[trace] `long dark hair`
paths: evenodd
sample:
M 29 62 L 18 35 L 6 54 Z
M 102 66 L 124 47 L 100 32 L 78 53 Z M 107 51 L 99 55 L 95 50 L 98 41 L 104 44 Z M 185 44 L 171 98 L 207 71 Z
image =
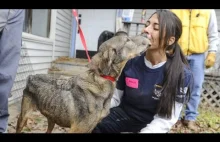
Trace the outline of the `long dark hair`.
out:
M 172 109 L 174 105 L 175 108 L 175 102 L 177 94 L 180 92 L 180 88 L 184 89 L 184 83 L 185 79 L 184 74 L 184 66 L 188 68 L 189 68 L 188 63 L 178 43 L 179 38 L 181 37 L 182 31 L 182 25 L 181 21 L 175 14 L 168 10 L 157 10 L 154 14 L 156 13 L 158 17 L 159 23 L 159 43 L 160 47 L 164 47 L 165 52 L 166 51 L 172 51 L 172 55 L 167 53 L 167 61 L 165 67 L 164 76 L 165 74 L 164 80 L 161 85 L 163 86 L 162 89 L 161 94 L 162 94 L 158 105 L 157 112 L 159 116 L 163 117 L 170 118 L 172 114 Z M 175 36 L 175 41 L 172 45 L 168 45 L 168 41 L 171 36 Z M 190 91 L 189 87 L 185 97 L 189 99 Z

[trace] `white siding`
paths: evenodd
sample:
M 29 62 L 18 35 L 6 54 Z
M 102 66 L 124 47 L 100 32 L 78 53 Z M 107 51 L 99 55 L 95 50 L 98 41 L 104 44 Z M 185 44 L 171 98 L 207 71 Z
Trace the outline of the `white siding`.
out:
M 26 84 L 26 80 L 28 76 L 28 75 L 40 73 L 46 74 L 51 65 L 52 57 L 53 41 L 51 40 L 45 41 L 30 39 L 26 37 L 23 36 L 22 40 L 21 57 L 19 61 L 19 64 L 16 77 L 12 88 L 11 90 L 11 94 L 9 95 L 13 96 L 9 98 L 9 104 L 14 102 L 18 97 L 19 99 L 21 95 L 22 97 L 22 92 Z
M 72 22 L 72 14 L 70 9 L 58 9 L 56 15 L 56 19 L 54 22 L 56 21 L 55 28 L 55 39 L 53 40 L 48 38 L 44 38 L 24 33 L 23 32 L 22 41 L 21 57 L 19 61 L 19 66 L 17 72 L 17 73 L 11 92 L 9 100 L 9 104 L 11 104 L 17 101 L 23 94 L 23 90 L 26 84 L 26 80 L 28 76 L 28 75 L 35 74 L 44 74 L 48 73 L 48 69 L 51 67 L 51 63 L 53 60 L 53 55 L 55 59 L 60 56 L 69 56 L 70 48 L 71 44 Z M 54 42 L 55 43 L 54 50 L 53 48 Z
M 210 72 L 212 72 L 214 74 L 219 74 L 218 71 L 219 73 L 220 65 L 220 46 L 219 44 L 218 48 L 216 62 L 213 69 L 211 69 Z M 219 31 L 220 29 L 220 9 L 215 9 L 217 19 L 218 29 Z M 220 39 L 220 33 L 218 33 L 219 37 Z M 209 71 L 210 70 L 207 71 L 208 73 Z M 219 41 L 220 43 L 220 40 Z
M 220 9 L 215 9 L 216 14 L 217 18 L 218 28 L 220 31 Z
M 54 55 L 54 59 L 58 58 L 60 56 L 69 56 L 70 52 L 71 43 L 72 27 L 72 13 L 71 9 L 58 9 L 57 12 L 56 26 L 55 37 L 55 44 Z

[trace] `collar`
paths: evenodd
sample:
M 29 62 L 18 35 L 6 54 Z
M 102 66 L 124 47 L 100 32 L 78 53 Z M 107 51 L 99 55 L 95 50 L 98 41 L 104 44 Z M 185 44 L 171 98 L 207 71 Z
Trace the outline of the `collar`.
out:
M 110 76 L 101 75 L 101 77 L 102 77 L 113 82 L 115 81 L 115 78 L 114 78 Z

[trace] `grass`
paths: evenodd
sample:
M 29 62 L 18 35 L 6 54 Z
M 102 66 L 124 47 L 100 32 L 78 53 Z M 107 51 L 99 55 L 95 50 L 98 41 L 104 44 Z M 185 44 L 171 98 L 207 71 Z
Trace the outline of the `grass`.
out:
M 172 128 L 171 133 L 220 133 L 220 109 L 218 108 L 214 108 L 210 106 L 206 105 L 202 105 L 204 106 L 200 106 L 198 110 L 199 112 L 199 114 L 196 121 L 197 126 L 198 130 L 197 131 L 193 131 L 183 126 L 179 128 Z

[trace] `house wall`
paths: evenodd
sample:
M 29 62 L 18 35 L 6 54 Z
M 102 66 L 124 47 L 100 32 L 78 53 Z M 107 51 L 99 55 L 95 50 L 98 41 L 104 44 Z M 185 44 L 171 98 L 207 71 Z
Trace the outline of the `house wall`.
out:
M 217 20 L 218 28 L 220 31 L 220 9 L 215 9 Z M 219 36 L 220 38 L 220 33 Z
M 205 73 L 210 73 L 216 75 L 214 76 L 219 76 L 220 74 L 219 75 L 220 63 L 220 46 L 219 44 L 216 58 L 216 61 L 214 67 L 210 69 L 205 70 Z M 219 31 L 220 29 L 220 9 L 215 9 L 217 19 L 218 29 Z M 220 39 L 220 32 L 218 32 L 219 37 Z M 220 44 L 220 40 L 219 38 L 219 42 Z
M 72 33 L 72 22 L 73 16 L 72 18 L 72 13 L 71 9 L 61 9 L 57 10 L 56 28 L 55 46 L 54 53 L 54 59 L 55 59 L 60 56 L 69 56 L 70 53 Z
M 49 38 L 46 38 L 22 32 L 22 40 L 21 57 L 19 61 L 19 66 L 17 72 L 17 73 L 13 86 L 9 95 L 9 104 L 11 104 L 17 101 L 21 97 L 23 93 L 22 92 L 26 84 L 26 80 L 28 76 L 28 75 L 35 74 L 46 74 L 51 66 L 51 62 L 55 59 L 60 56 L 69 56 L 70 47 L 71 43 L 72 19 L 71 10 L 69 9 L 60 9 L 56 10 L 54 9 L 51 13 L 50 34 Z
M 141 17 L 142 9 L 135 9 L 133 17 L 132 22 L 141 22 Z M 136 25 L 135 24 L 131 24 L 130 30 L 129 33 L 130 36 L 136 35 Z M 153 9 L 147 9 L 146 12 L 146 19 L 148 19 L 151 14 L 156 10 Z M 144 25 L 139 25 L 138 32 L 138 34 L 140 34 L 142 29 L 144 28 Z

